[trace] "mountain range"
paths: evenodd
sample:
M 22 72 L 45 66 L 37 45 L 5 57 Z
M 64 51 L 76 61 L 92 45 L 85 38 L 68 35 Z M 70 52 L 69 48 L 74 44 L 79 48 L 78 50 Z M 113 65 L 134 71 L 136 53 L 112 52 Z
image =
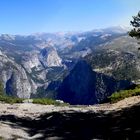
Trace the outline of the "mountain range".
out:
M 0 37 L 0 80 L 2 83 L 6 94 L 11 96 L 15 96 L 21 98 L 28 98 L 45 97 L 62 100 L 71 104 L 94 104 L 99 103 L 103 101 L 115 91 L 127 88 L 134 83 L 139 82 L 140 76 L 140 55 L 138 50 L 139 46 L 134 38 L 129 37 L 127 33 L 129 29 L 120 27 L 111 27 L 106 29 L 94 30 L 86 32 L 73 32 L 45 33 L 37 33 L 29 35 L 17 35 L 1 34 Z

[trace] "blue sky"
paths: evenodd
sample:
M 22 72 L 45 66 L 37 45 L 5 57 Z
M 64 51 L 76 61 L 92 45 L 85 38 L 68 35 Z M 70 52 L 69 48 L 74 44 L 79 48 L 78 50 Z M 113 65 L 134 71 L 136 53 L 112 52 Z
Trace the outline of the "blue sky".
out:
M 129 26 L 129 22 L 132 18 L 132 16 L 137 14 L 140 9 L 140 0 L 0 0 L 0 33 L 21 34 L 28 34 L 36 32 L 48 32 L 71 31 L 83 31 L 112 26 L 121 25 Z

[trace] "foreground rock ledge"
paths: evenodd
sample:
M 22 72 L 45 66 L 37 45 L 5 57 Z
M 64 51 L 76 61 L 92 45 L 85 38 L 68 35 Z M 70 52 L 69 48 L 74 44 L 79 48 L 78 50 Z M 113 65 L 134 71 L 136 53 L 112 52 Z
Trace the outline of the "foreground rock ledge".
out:
M 6 139 L 44 139 L 49 140 L 49 139 L 53 140 L 62 139 L 86 139 L 84 140 L 97 139 L 139 139 L 140 137 L 140 96 L 135 97 L 131 97 L 114 104 L 106 104 L 91 106 L 68 106 L 60 107 L 62 106 L 44 105 L 40 105 L 28 103 L 18 104 L 14 104 L 12 105 L 0 103 L 0 136 Z

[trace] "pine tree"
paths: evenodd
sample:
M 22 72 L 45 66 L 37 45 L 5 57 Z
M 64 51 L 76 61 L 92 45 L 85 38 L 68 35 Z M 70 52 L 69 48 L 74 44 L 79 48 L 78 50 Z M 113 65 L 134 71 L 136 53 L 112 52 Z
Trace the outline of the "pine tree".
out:
M 134 37 L 139 40 L 140 38 L 140 10 L 136 16 L 133 16 L 133 20 L 131 22 L 130 20 L 130 24 L 134 27 L 133 28 L 129 33 L 130 36 L 133 37 Z M 139 43 L 140 43 L 140 42 L 139 41 Z

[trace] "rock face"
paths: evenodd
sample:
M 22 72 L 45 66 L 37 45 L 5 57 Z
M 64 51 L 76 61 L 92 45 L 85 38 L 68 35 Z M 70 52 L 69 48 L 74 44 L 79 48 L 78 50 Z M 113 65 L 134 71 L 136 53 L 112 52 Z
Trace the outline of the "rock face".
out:
M 130 58 L 129 63 L 132 55 L 125 55 L 126 57 L 120 57 L 120 54 L 117 55 L 117 59 L 116 63 L 112 59 L 108 59 L 108 57 L 101 55 L 101 59 L 106 60 L 107 57 L 107 64 L 103 62 L 102 66 L 97 66 L 103 61 L 99 61 L 97 56 L 89 58 L 84 58 L 88 55 L 93 54 L 99 48 L 108 48 L 110 51 L 110 46 L 115 46 L 119 43 L 118 48 L 125 40 L 126 48 L 130 44 L 129 41 L 130 38 L 122 38 L 127 31 L 115 27 L 110 29 L 102 30 L 95 30 L 87 32 L 67 33 L 56 33 L 50 34 L 46 33 L 38 34 L 34 34 L 26 36 L 18 35 L 10 35 L 6 34 L 0 35 L 0 50 L 3 52 L 0 52 L 0 81 L 2 81 L 6 91 L 8 95 L 16 96 L 21 98 L 40 97 L 55 97 L 54 94 L 57 90 L 62 92 L 58 94 L 60 98 L 63 92 L 62 90 L 65 89 L 64 99 L 68 96 L 66 100 L 67 101 L 71 100 L 71 103 L 76 104 L 89 104 L 97 103 L 105 97 L 110 94 L 117 89 L 116 81 L 112 78 L 108 77 L 109 76 L 114 76 L 114 78 L 118 77 L 118 73 L 124 75 L 124 71 L 127 67 L 127 58 Z M 91 61 L 92 70 L 89 66 L 83 63 L 78 65 L 78 63 L 74 69 L 75 64 L 81 59 L 86 59 L 88 63 L 93 59 L 96 60 L 95 66 L 93 61 Z M 140 61 L 134 61 L 139 58 L 133 56 L 134 64 L 131 60 L 131 67 L 136 64 L 136 69 L 132 70 L 130 76 L 134 70 L 139 69 L 139 65 Z M 140 74 L 135 75 L 131 78 L 132 80 Z M 110 73 L 110 66 L 112 66 L 112 70 Z M 113 86 L 114 90 L 110 89 L 111 86 Z M 132 39 L 132 41 L 135 47 L 136 45 Z M 110 53 L 104 53 L 110 56 Z M 98 74 L 97 72 L 102 72 L 102 74 Z M 123 68 L 120 71 L 120 66 Z M 116 39 L 119 37 L 119 41 Z M 117 68 L 114 64 L 117 64 Z M 96 72 L 91 71 L 94 70 L 96 70 Z M 116 55 L 114 55 L 114 56 L 116 59 Z M 108 75 L 107 77 L 104 74 Z
M 29 52 L 25 53 L 23 57 L 22 58 L 22 63 L 23 67 L 27 70 L 27 72 L 31 73 L 32 72 L 32 68 L 37 68 L 38 69 L 42 68 L 42 66 L 40 62 L 38 57 L 39 53 L 38 51 L 31 51 L 33 52 Z
M 1 51 L 0 52 L 0 65 L 1 75 L 0 73 L 1 78 L 0 79 L 3 83 L 6 93 L 9 95 L 15 96 L 21 98 L 30 98 L 31 95 L 33 95 L 37 94 L 37 89 L 41 87 L 44 88 L 47 88 L 49 82 L 51 82 L 50 79 L 54 79 L 53 78 L 51 75 L 49 80 L 49 78 L 48 78 L 50 73 L 55 77 L 56 74 L 58 78 L 60 72 L 55 71 L 54 69 L 57 68 L 59 69 L 60 67 L 62 70 L 60 71 L 63 71 L 63 67 L 62 61 L 60 57 L 58 55 L 56 49 L 48 47 L 40 50 L 36 50 L 28 51 L 24 53 L 19 64 L 15 61 L 15 59 L 11 57 L 6 57 L 8 56 Z M 45 93 L 45 89 L 44 90 Z
M 45 67 L 61 67 L 62 65 L 62 61 L 60 57 L 59 57 L 55 48 L 51 47 L 49 47 L 42 49 L 42 51 L 40 52 L 40 56 L 39 57 L 41 62 L 44 66 Z
M 27 75 L 25 71 L 21 66 L 17 64 L 12 60 L 10 59 L 5 55 L 1 53 L 0 58 L 0 68 L 1 74 L 0 72 L 1 81 L 3 82 L 6 93 L 10 95 L 22 98 L 30 98 L 30 94 L 35 92 L 36 90 L 36 86 L 35 86 L 33 81 L 27 77 Z
M 113 50 L 103 50 L 96 53 L 97 54 L 92 54 L 88 55 L 85 59 L 91 66 L 94 71 L 105 74 L 106 75 L 113 77 L 118 80 L 123 80 L 138 81 L 136 80 L 140 79 L 140 67 L 139 69 L 140 64 L 139 53 L 137 54 L 130 52 L 124 52 Z
M 71 104 L 94 104 L 99 103 L 105 99 L 115 91 L 118 89 L 123 89 L 129 86 L 130 86 L 131 83 L 127 81 L 117 81 L 114 79 L 103 74 L 95 73 L 97 72 L 92 71 L 92 68 L 84 61 L 79 61 L 71 72 L 64 80 L 62 84 L 58 90 L 58 93 L 57 98 L 64 101 L 65 102 L 67 102 Z

